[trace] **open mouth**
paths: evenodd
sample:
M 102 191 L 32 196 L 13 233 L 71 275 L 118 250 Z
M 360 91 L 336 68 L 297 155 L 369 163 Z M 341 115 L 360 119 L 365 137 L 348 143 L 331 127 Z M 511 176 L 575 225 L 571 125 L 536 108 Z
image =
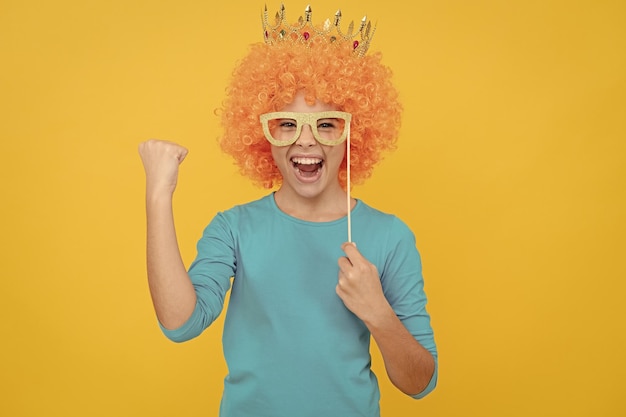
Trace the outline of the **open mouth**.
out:
M 306 177 L 312 177 L 316 175 L 321 169 L 324 163 L 323 159 L 312 157 L 292 157 L 291 162 L 298 171 L 301 176 Z

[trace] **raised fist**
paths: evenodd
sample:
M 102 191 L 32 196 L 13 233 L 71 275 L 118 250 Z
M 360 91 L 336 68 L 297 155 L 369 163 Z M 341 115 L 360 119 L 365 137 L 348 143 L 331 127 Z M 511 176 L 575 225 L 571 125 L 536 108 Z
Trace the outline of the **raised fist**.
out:
M 139 153 L 142 160 L 146 175 L 146 185 L 148 193 L 173 193 L 176 187 L 178 175 L 179 166 L 183 161 L 188 153 L 187 149 L 173 142 L 152 139 L 139 144 Z

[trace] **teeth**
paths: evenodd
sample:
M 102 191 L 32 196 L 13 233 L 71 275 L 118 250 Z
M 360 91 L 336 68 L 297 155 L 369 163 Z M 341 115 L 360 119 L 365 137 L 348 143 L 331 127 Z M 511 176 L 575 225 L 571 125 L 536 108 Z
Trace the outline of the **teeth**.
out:
M 321 162 L 322 162 L 322 160 L 318 158 L 298 157 L 294 157 L 293 159 L 292 157 L 292 162 L 297 163 L 295 164 L 310 165 L 317 164 Z

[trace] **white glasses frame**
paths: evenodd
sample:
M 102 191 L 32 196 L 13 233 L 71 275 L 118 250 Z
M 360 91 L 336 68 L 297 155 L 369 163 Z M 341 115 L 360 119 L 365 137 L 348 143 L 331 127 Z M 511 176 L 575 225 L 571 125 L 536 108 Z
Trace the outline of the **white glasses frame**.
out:
M 266 139 L 272 144 L 276 146 L 288 146 L 294 143 L 300 136 L 303 124 L 310 125 L 314 138 L 320 143 L 329 146 L 335 146 L 344 142 L 348 135 L 352 114 L 340 111 L 324 111 L 322 112 L 305 113 L 301 112 L 273 112 L 260 115 L 260 120 Z M 296 131 L 292 140 L 288 141 L 280 141 L 273 138 L 269 128 L 268 121 L 273 119 L 290 119 L 296 121 Z M 346 125 L 342 134 L 337 140 L 329 140 L 322 137 L 319 133 L 317 127 L 317 122 L 321 119 L 343 119 Z

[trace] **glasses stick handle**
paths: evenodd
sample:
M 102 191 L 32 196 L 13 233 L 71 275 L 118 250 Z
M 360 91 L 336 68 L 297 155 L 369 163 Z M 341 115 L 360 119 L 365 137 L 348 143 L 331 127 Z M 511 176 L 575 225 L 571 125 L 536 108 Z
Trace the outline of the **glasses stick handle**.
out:
M 350 123 L 348 123 L 347 130 L 346 150 L 347 170 L 347 183 L 346 187 L 347 197 L 347 214 L 348 236 L 348 242 L 352 242 L 351 229 L 351 182 L 350 167 L 351 163 L 350 154 L 350 150 L 351 146 L 350 141 Z

